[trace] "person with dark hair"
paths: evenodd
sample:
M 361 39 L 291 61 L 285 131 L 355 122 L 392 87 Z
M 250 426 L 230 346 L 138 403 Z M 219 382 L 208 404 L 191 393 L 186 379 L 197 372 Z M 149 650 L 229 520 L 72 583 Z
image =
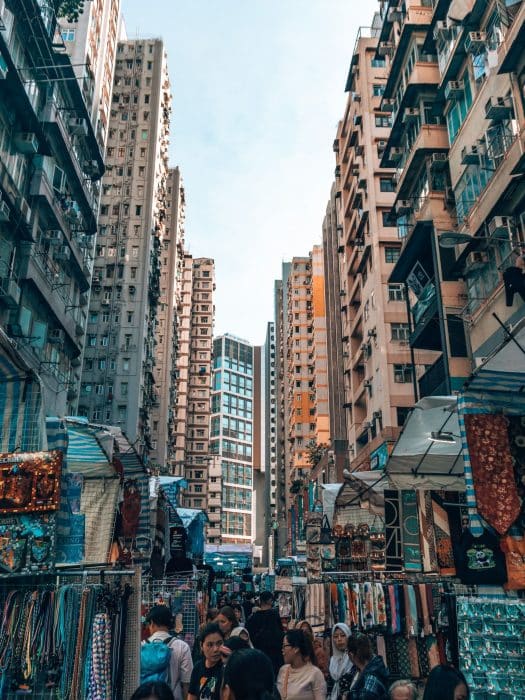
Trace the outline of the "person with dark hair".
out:
M 218 624 L 214 623 L 210 623 L 201 630 L 200 637 L 200 641 L 203 657 L 194 666 L 189 685 L 188 700 L 219 700 L 223 666 L 221 660 L 221 647 L 224 642 L 224 636 Z
M 265 654 L 255 649 L 239 650 L 232 654 L 224 669 L 222 700 L 276 700 L 276 695 L 274 689 L 274 676 L 271 662 Z
M 438 665 L 433 668 L 428 677 L 423 697 L 423 700 L 469 700 L 470 694 L 468 685 L 464 676 L 459 670 L 447 665 Z
M 238 626 L 238 621 L 235 612 L 231 606 L 225 606 L 220 609 L 215 621 L 221 629 L 225 639 L 228 639 L 233 629 Z
M 389 673 L 381 657 L 373 655 L 371 640 L 365 635 L 349 638 L 347 647 L 350 660 L 354 666 L 351 672 L 341 678 L 339 685 L 341 695 L 347 700 L 388 700 Z
M 158 681 L 156 682 L 147 682 L 140 685 L 130 698 L 130 700 L 174 700 L 174 696 L 168 684 L 163 682 Z
M 295 629 L 285 632 L 282 650 L 285 663 L 280 670 L 277 679 L 277 688 L 283 700 L 326 700 L 327 685 L 321 669 L 314 665 L 315 656 L 311 639 L 302 630 Z
M 295 625 L 295 629 L 301 630 L 311 639 L 314 651 L 315 658 L 314 665 L 318 666 L 321 670 L 326 679 L 328 676 L 329 661 L 326 653 L 323 647 L 322 641 L 318 638 L 316 638 L 311 624 L 306 620 L 301 620 Z
M 260 609 L 252 614 L 246 624 L 247 629 L 254 647 L 265 653 L 271 661 L 276 675 L 283 662 L 281 648 L 283 637 L 283 631 L 280 617 L 277 609 L 273 607 L 274 598 L 272 593 L 268 591 L 263 591 L 260 595 Z
M 146 617 L 149 635 L 141 647 L 141 682 L 165 681 L 171 687 L 175 700 L 184 700 L 187 696 L 193 665 L 190 647 L 186 642 L 171 635 L 169 631 L 173 623 L 173 617 L 168 607 L 164 605 L 157 605 L 152 607 Z
M 231 607 L 234 611 L 236 618 L 238 627 L 239 626 L 244 626 L 244 612 L 242 607 L 240 603 L 236 602 L 232 603 Z
M 220 650 L 222 663 L 225 664 L 233 653 L 240 650 L 249 649 L 250 647 L 247 641 L 241 637 L 237 636 L 232 636 L 227 640 L 225 640 Z
M 344 623 L 336 623 L 332 630 L 332 656 L 330 660 L 329 669 L 330 676 L 333 683 L 330 699 L 335 700 L 339 697 L 339 683 L 342 677 L 350 672 L 352 668 L 352 664 L 349 658 L 347 650 L 348 639 L 351 637 L 351 629 Z

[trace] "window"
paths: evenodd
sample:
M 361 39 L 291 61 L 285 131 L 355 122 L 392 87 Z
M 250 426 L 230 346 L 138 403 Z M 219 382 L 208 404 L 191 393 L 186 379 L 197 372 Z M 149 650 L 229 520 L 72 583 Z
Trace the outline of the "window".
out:
M 371 66 L 374 68 L 379 68 L 384 67 L 386 66 L 386 62 L 385 58 L 379 57 L 381 58 L 373 57 L 371 60 Z
M 405 296 L 404 287 L 400 284 L 388 284 L 388 301 L 405 301 Z
M 391 323 L 391 341 L 407 341 L 410 335 L 409 326 L 407 323 Z
M 383 192 L 394 192 L 395 190 L 394 183 L 392 179 L 392 178 L 385 177 L 381 177 L 380 180 L 380 191 Z
M 148 139 L 148 130 L 144 129 L 142 130 L 141 131 L 141 138 L 144 142 L 145 141 Z
M 398 364 L 394 364 L 394 381 L 397 383 L 410 383 L 412 380 L 412 368 L 410 365 Z
M 135 215 L 137 216 L 141 216 L 142 210 L 142 205 L 136 205 L 135 208 Z
M 373 84 L 372 89 L 372 95 L 376 97 L 380 97 L 384 94 L 385 86 L 384 84 Z
M 66 42 L 71 42 L 75 40 L 75 29 L 63 29 L 61 32 L 61 36 L 63 41 Z
M 145 104 L 149 104 L 150 99 L 150 95 L 149 94 L 145 94 L 144 97 L 144 102 Z
M 127 397 L 128 395 L 128 383 L 126 382 L 121 382 L 120 387 L 120 394 L 122 398 Z
M 130 362 L 129 358 L 124 358 L 122 361 L 122 370 L 125 371 L 129 371 L 130 366 Z
M 384 227 L 396 227 L 396 222 L 395 218 L 391 216 L 390 211 L 382 211 L 382 223 Z
M 384 250 L 385 254 L 385 262 L 392 264 L 397 262 L 400 256 L 400 248 L 396 247 L 386 246 Z
M 392 125 L 392 119 L 390 116 L 380 115 L 376 115 L 375 118 L 375 126 L 377 127 L 390 128 Z

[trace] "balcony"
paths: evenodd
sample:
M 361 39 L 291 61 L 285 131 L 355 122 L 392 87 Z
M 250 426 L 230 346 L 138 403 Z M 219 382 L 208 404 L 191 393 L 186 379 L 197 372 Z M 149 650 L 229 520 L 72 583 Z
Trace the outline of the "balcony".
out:
M 443 151 L 447 151 L 449 147 L 448 134 L 446 126 L 439 124 L 423 124 L 415 140 L 403 159 L 400 165 L 400 175 L 398 185 L 398 191 L 402 191 L 405 188 L 409 188 L 417 176 L 419 168 L 424 158 L 431 153 Z
M 525 45 L 525 3 L 522 2 L 519 8 L 518 13 L 510 27 L 505 35 L 504 39 L 498 50 L 498 54 L 500 65 L 498 73 L 518 72 L 519 63 L 523 60 L 523 48 Z

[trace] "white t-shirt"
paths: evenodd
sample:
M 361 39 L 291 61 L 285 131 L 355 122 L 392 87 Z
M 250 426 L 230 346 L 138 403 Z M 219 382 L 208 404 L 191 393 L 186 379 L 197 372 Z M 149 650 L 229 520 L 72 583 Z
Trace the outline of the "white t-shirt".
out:
M 183 700 L 181 684 L 189 684 L 193 668 L 193 664 L 190 647 L 185 641 L 174 638 L 168 645 L 172 651 L 170 659 L 170 665 L 168 678 L 168 682 L 174 694 L 176 700 Z M 162 631 L 156 631 L 148 639 L 149 642 L 154 642 L 158 640 L 163 641 L 171 636 L 168 632 Z

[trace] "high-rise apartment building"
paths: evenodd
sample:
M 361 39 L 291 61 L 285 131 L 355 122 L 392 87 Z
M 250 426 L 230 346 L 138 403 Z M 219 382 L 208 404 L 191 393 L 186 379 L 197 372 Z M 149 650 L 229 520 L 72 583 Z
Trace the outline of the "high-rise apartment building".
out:
M 76 22 L 69 22 L 62 16 L 59 21 L 61 36 L 72 63 L 74 72 L 77 77 L 98 142 L 103 152 L 106 146 L 111 106 L 111 97 L 114 75 L 118 39 L 124 39 L 121 12 L 121 0 L 92 0 L 84 4 L 83 10 Z
M 120 425 L 144 457 L 152 449 L 150 411 L 160 401 L 154 373 L 158 306 L 161 293 L 161 259 L 166 230 L 166 194 L 168 170 L 167 156 L 171 102 L 166 56 L 161 39 L 118 42 L 106 157 L 106 174 L 103 180 L 97 243 L 79 407 L 79 412 L 95 422 L 101 421 Z
M 179 320 L 177 315 L 181 302 L 184 264 L 185 216 L 185 193 L 179 168 L 169 170 L 166 185 L 166 214 L 164 234 L 160 256 L 160 295 L 157 315 L 154 377 L 157 390 L 158 401 L 151 406 L 151 430 L 152 448 L 150 456 L 152 464 L 165 471 L 170 472 L 175 461 L 175 419 L 177 395 L 177 357 L 179 342 Z
M 264 522 L 263 565 L 273 565 L 275 561 L 275 554 L 277 550 L 276 533 L 278 493 L 278 458 L 279 446 L 277 433 L 278 427 L 278 394 L 275 322 L 269 322 L 267 326 L 265 342 L 262 348 L 261 375 L 261 400 L 264 404 L 263 419 L 263 445 L 262 462 L 264 466 L 264 497 L 262 501 L 262 511 L 265 515 L 263 519 L 259 514 L 258 519 Z
M 276 408 L 276 444 L 277 501 L 276 516 L 278 526 L 276 540 L 276 556 L 282 556 L 287 550 L 289 535 L 289 521 L 288 517 L 291 495 L 288 487 L 289 465 L 287 434 L 287 425 L 286 400 L 288 396 L 288 376 L 285 370 L 287 329 L 287 316 L 285 312 L 285 291 L 290 270 L 290 263 L 282 263 L 282 279 L 274 281 L 274 310 L 276 362 L 276 390 L 275 394 Z
M 403 283 L 408 291 L 412 326 L 409 340 L 412 351 L 431 350 L 435 357 L 417 383 L 418 396 L 459 391 L 472 370 L 504 337 L 503 322 L 515 323 L 523 318 L 523 303 L 518 294 L 508 303 L 505 296 L 504 271 L 512 267 L 524 241 L 525 184 L 523 172 L 523 59 L 517 47 L 523 34 L 524 3 L 491 1 L 483 3 L 441 3 L 422 8 L 408 6 L 393 14 L 390 2 L 382 3 L 383 22 L 378 50 L 390 56 L 390 69 L 384 96 L 384 107 L 392 111 L 393 126 L 383 160 L 400 168 L 396 194 L 397 226 L 404 245 L 389 280 Z
M 293 258 L 291 262 L 283 265 L 283 280 L 276 285 L 276 326 L 277 368 L 280 388 L 277 437 L 281 447 L 278 457 L 279 486 L 282 490 L 277 518 L 280 523 L 285 516 L 288 526 L 286 550 L 294 552 L 297 542 L 304 542 L 304 515 L 307 505 L 304 489 L 313 464 L 312 454 L 319 448 L 328 448 L 331 439 L 328 411 L 328 375 L 323 250 L 317 245 L 309 256 Z M 279 550 L 283 552 L 283 543 L 279 540 Z
M 189 310 L 189 350 L 187 372 L 186 406 L 183 405 L 184 393 L 181 394 L 177 407 L 178 415 L 185 413 L 184 474 L 188 484 L 184 497 L 184 505 L 193 508 L 206 508 L 208 495 L 209 470 L 211 461 L 210 425 L 212 356 L 214 313 L 215 268 L 213 260 L 208 258 L 187 258 L 185 262 L 185 277 L 183 291 L 183 302 L 186 306 L 185 315 Z M 188 277 L 188 268 L 191 263 L 191 304 L 187 309 Z M 185 351 L 186 340 L 182 340 L 181 350 Z M 181 375 L 185 367 L 181 363 L 180 369 Z M 182 450 L 177 449 L 177 457 Z M 187 330 L 182 330 L 183 337 Z
M 174 456 L 171 462 L 171 473 L 177 476 L 185 477 L 186 438 L 189 406 L 188 397 L 189 368 L 191 336 L 191 315 L 193 292 L 193 257 L 185 251 L 182 262 L 182 278 L 180 288 L 180 295 L 176 311 L 177 327 L 177 348 L 174 368 L 176 384 L 175 435 Z
M 213 359 L 213 380 L 210 446 L 210 454 L 220 455 L 222 471 L 221 525 L 221 543 L 250 543 L 253 539 L 252 507 L 253 497 L 253 447 L 254 425 L 254 349 L 251 344 L 229 334 L 214 338 Z
M 342 319 L 341 307 L 345 304 L 339 268 L 339 252 L 344 252 L 344 248 L 339 241 L 341 214 L 340 209 L 341 197 L 335 181 L 332 186 L 322 227 L 323 233 L 324 279 L 327 343 L 328 393 L 328 410 L 331 440 L 331 448 L 333 452 L 333 467 L 328 475 L 330 481 L 336 483 L 342 481 L 344 468 L 348 466 L 348 439 L 346 421 L 345 394 L 343 366 Z M 336 172 L 336 177 L 339 172 L 339 167 Z
M 49 4 L 14 0 L 0 3 L 0 326 L 16 345 L 26 364 L 42 378 L 46 414 L 59 415 L 75 412 L 80 380 L 79 366 L 83 350 L 92 262 L 90 254 L 91 242 L 96 230 L 100 178 L 104 170 L 102 154 L 90 120 L 84 96 L 75 77 L 69 56 L 55 50 L 56 19 Z
M 389 284 L 387 280 L 401 252 L 401 244 L 391 212 L 395 187 L 395 170 L 381 166 L 381 157 L 392 128 L 391 113 L 380 108 L 388 74 L 386 58 L 376 54 L 379 28 L 360 29 L 353 53 L 346 88 L 348 99 L 344 115 L 339 125 L 335 143 L 340 220 L 337 228 L 341 284 L 339 304 L 342 314 L 343 363 L 345 384 L 344 404 L 346 412 L 350 469 L 368 469 L 385 464 L 389 447 L 397 437 L 409 409 L 414 403 L 414 369 L 432 362 L 430 353 L 411 353 L 409 345 L 410 327 L 408 323 L 404 287 L 400 284 Z

